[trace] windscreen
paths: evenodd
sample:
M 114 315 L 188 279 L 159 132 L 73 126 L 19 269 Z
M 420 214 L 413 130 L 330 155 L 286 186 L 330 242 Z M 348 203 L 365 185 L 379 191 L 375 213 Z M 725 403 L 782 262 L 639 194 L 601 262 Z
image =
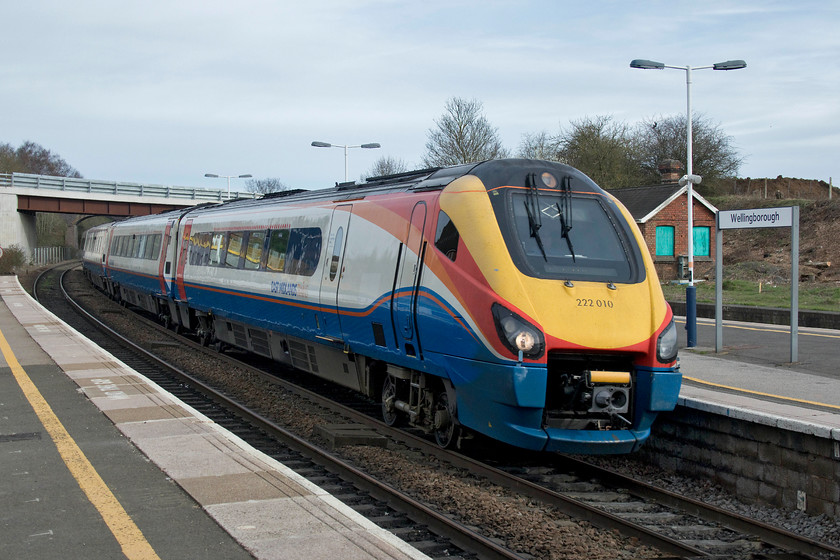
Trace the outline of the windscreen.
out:
M 628 233 L 618 221 L 618 217 L 599 200 L 600 196 L 590 195 L 583 196 L 571 195 L 566 197 L 544 192 L 538 195 L 531 191 L 509 191 L 508 208 L 510 222 L 507 229 L 507 244 L 523 273 L 543 278 L 630 283 L 639 281 L 637 255 Z

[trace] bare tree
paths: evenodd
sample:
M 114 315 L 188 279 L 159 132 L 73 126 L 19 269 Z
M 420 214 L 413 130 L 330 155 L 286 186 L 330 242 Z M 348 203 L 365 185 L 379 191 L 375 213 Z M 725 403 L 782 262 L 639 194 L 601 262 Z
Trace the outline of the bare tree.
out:
M 604 188 L 615 188 L 642 184 L 639 164 L 635 146 L 635 140 L 628 125 L 614 121 L 611 116 L 585 117 L 571 122 L 569 128 L 562 130 L 557 138 L 560 160 L 582 171 Z
M 261 194 L 266 194 L 280 191 L 284 191 L 290 189 L 287 185 L 276 178 L 267 178 L 263 179 L 250 179 L 245 183 L 246 189 L 250 192 Z
M 16 172 L 78 178 L 82 176 L 79 172 L 58 155 L 34 142 L 26 141 L 16 149 L 8 144 L 0 144 L 0 172 Z
M 550 136 L 547 131 L 542 131 L 538 133 L 528 133 L 524 134 L 519 147 L 518 156 L 524 158 L 554 161 L 559 161 L 559 148 L 557 139 Z
M 692 131 L 693 173 L 704 177 L 700 190 L 713 191 L 722 179 L 736 176 L 743 161 L 734 148 L 732 137 L 725 134 L 721 127 L 702 115 L 694 114 L 692 121 Z M 658 181 L 658 164 L 667 159 L 672 159 L 682 162 L 685 166 L 687 159 L 686 132 L 686 116 L 648 118 L 640 124 L 635 132 L 640 160 L 640 165 L 649 182 Z
M 8 143 L 0 144 L 0 172 L 8 173 L 18 171 L 15 153 L 15 149 Z
M 474 99 L 469 100 L 453 97 L 446 101 L 444 114 L 435 122 L 436 126 L 427 132 L 426 152 L 423 164 L 429 167 L 444 166 L 507 157 L 507 153 L 498 136 L 496 128 L 491 125 L 484 115 L 482 102 Z
M 401 159 L 391 156 L 381 156 L 362 176 L 362 180 L 369 178 L 389 175 L 401 173 L 409 171 L 408 165 Z

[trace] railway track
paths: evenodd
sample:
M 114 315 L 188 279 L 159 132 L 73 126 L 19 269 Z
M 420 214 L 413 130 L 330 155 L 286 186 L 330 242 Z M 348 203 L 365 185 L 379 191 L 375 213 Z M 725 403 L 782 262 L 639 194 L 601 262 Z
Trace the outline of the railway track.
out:
M 65 270 L 58 282 L 48 276 L 35 282 L 34 290 L 40 301 L 76 329 L 80 329 L 90 338 L 134 369 L 264 453 L 279 461 L 343 501 L 359 512 L 382 525 L 431 557 L 443 559 L 474 558 L 514 559 L 521 558 L 495 543 L 431 510 L 419 502 L 383 484 L 329 453 L 313 445 L 273 422 L 249 409 L 190 374 L 166 362 L 124 337 L 88 312 L 68 294 L 63 285 Z M 91 332 L 90 323 L 96 327 L 96 332 Z
M 343 404 L 336 403 L 334 398 L 320 395 L 323 384 L 318 381 L 318 392 L 223 355 L 213 357 L 247 368 L 292 392 L 333 411 L 348 423 L 373 429 L 392 440 L 390 445 L 422 457 L 433 457 L 443 462 L 459 476 L 479 477 L 488 484 L 497 485 L 578 520 L 584 520 L 597 527 L 620 532 L 675 558 L 723 557 L 734 558 L 840 558 L 840 550 L 721 509 L 655 487 L 571 457 L 516 452 L 493 445 L 485 449 L 478 445 L 473 456 L 442 450 L 421 435 L 390 428 L 380 421 L 370 402 L 338 389 Z M 200 405 L 220 409 L 237 432 L 258 429 L 255 447 L 272 450 L 276 438 L 283 441 L 284 453 L 294 455 L 277 458 L 285 463 L 307 461 L 300 469 L 315 482 L 350 503 L 360 503 L 359 510 L 370 510 L 372 519 L 398 525 L 394 532 L 403 537 L 412 536 L 434 556 L 436 551 L 450 558 L 455 547 L 442 543 L 441 537 L 421 534 L 412 535 L 414 524 L 421 523 L 467 552 L 454 552 L 455 556 L 473 555 L 482 558 L 523 558 L 472 528 L 460 526 L 446 513 L 438 513 L 430 506 L 393 489 L 345 461 L 340 465 L 335 464 L 336 456 L 302 439 L 264 417 L 249 411 L 200 381 L 181 372 L 174 386 L 184 385 L 186 379 L 212 398 L 212 404 Z M 126 342 L 105 342 L 108 351 L 121 351 Z M 346 487 L 364 488 L 367 498 L 358 497 Z M 164 338 L 172 335 L 158 325 L 150 324 Z M 209 352 L 198 344 L 186 342 L 195 352 Z M 517 457 L 516 461 L 498 462 L 498 456 Z M 147 366 L 131 365 L 146 375 Z M 340 473 L 337 480 L 327 479 L 328 473 Z M 408 522 L 399 527 L 400 516 Z M 151 369 L 163 369 L 164 365 L 156 364 Z M 392 513 L 380 508 L 393 506 Z M 377 505 L 369 504 L 373 495 Z M 312 382 L 307 375 L 302 380 Z

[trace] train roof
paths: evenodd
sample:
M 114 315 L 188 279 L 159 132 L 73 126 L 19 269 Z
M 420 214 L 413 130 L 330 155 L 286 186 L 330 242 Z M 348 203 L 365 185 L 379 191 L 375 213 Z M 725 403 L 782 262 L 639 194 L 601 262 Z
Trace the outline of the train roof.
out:
M 262 206 L 274 202 L 286 204 L 303 204 L 327 200 L 338 202 L 344 200 L 351 201 L 375 195 L 404 192 L 418 192 L 440 190 L 456 179 L 465 175 L 474 174 L 487 184 L 498 185 L 524 185 L 526 172 L 544 169 L 579 178 L 574 190 L 580 190 L 603 193 L 599 187 L 581 172 L 569 166 L 554 162 L 524 159 L 501 159 L 444 167 L 432 168 L 370 178 L 360 183 L 354 182 L 336 183 L 334 187 L 314 190 L 295 189 L 270 193 L 258 199 L 241 199 L 220 203 L 210 203 L 189 209 L 190 214 L 200 214 L 222 209 L 239 209 Z
M 432 168 L 369 178 L 363 182 L 336 183 L 334 187 L 314 190 L 293 189 L 268 194 L 260 198 L 237 199 L 223 202 L 210 202 L 186 208 L 171 210 L 156 214 L 131 218 L 114 223 L 118 225 L 177 218 L 186 214 L 197 215 L 219 211 L 255 208 L 271 204 L 305 204 L 328 200 L 336 202 L 358 200 L 369 196 L 403 192 L 419 192 L 441 190 L 457 178 L 470 174 L 477 176 L 485 185 L 498 186 L 526 186 L 526 175 L 536 172 L 550 171 L 558 175 L 569 175 L 576 179 L 574 191 L 605 192 L 579 170 L 561 163 L 527 159 L 499 159 L 444 167 Z
M 205 207 L 207 210 L 194 207 L 191 213 L 201 213 L 221 208 L 228 209 L 239 209 L 279 202 L 285 204 L 302 204 L 327 200 L 337 201 L 346 200 L 357 200 L 368 196 L 401 192 L 417 192 L 442 189 L 453 180 L 466 174 L 478 164 L 473 163 L 443 168 L 432 168 L 370 178 L 360 183 L 352 182 L 336 183 L 334 187 L 314 190 L 295 189 L 270 193 L 258 199 L 240 199 Z

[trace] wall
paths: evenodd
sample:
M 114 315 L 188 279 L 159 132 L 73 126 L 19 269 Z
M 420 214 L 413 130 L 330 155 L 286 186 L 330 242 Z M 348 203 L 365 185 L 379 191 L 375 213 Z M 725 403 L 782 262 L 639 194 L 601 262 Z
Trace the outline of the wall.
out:
M 746 322 L 781 325 L 790 325 L 790 308 L 773 308 L 749 306 L 743 306 L 727 304 L 722 306 L 723 319 Z M 802 327 L 809 327 L 840 330 L 840 313 L 836 312 L 815 311 L 800 309 L 798 313 L 798 325 Z M 715 318 L 715 304 L 697 302 L 696 306 L 697 317 L 710 318 Z M 685 316 L 685 301 L 668 301 L 675 315 Z
M 28 261 L 32 258 L 32 250 L 36 244 L 36 219 L 34 213 L 22 213 L 17 211 L 17 195 L 0 192 L 0 247 L 8 247 L 12 245 L 18 245 L 25 253 Z
M 754 421 L 730 416 L 703 409 L 703 402 L 693 406 L 679 406 L 671 413 L 661 415 L 654 426 L 651 437 L 640 451 L 640 458 L 663 468 L 712 481 L 749 502 L 760 503 L 791 510 L 801 509 L 812 515 L 824 514 L 840 519 L 840 444 L 827 429 L 821 431 L 815 427 L 802 428 L 777 426 L 758 418 Z
M 639 224 L 654 262 L 660 281 L 671 281 L 677 279 L 678 265 L 677 259 L 679 255 L 687 255 L 689 242 L 686 205 L 688 196 L 680 196 L 647 222 L 643 224 Z M 713 257 L 715 253 L 715 215 L 705 205 L 694 199 L 693 216 L 694 226 L 704 226 L 710 228 L 710 257 L 695 257 L 695 278 L 702 278 L 708 271 L 713 269 Z M 674 226 L 674 256 L 656 256 L 656 226 Z

